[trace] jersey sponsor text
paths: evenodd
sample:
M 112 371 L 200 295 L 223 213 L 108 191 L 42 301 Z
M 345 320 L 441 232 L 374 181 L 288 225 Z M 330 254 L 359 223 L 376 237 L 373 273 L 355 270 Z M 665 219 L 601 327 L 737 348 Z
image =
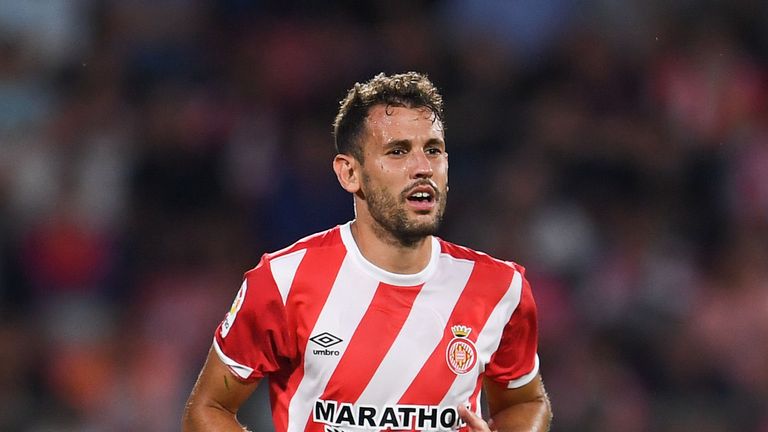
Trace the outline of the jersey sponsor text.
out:
M 454 430 L 467 424 L 460 418 L 456 407 L 445 407 L 429 405 L 386 405 L 382 407 L 367 405 L 358 405 L 330 400 L 319 399 L 315 401 L 313 412 L 313 421 L 336 427 L 370 428 L 398 430 L 404 430 L 439 431 Z

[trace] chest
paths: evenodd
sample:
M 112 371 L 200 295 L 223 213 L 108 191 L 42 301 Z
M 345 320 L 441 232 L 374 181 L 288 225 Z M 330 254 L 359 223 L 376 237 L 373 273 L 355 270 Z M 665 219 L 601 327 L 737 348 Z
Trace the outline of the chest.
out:
M 447 402 L 452 404 L 467 399 L 477 390 L 479 377 L 498 343 L 498 336 L 483 333 L 494 305 L 486 305 L 482 295 L 465 302 L 459 301 L 460 295 L 450 296 L 443 291 L 397 290 L 373 295 L 365 308 L 339 307 L 331 313 L 321 313 L 314 325 L 304 324 L 298 330 L 300 347 L 304 346 L 302 362 L 305 385 L 315 387 L 315 393 L 329 400 L 370 403 L 374 405 L 400 404 L 437 405 Z

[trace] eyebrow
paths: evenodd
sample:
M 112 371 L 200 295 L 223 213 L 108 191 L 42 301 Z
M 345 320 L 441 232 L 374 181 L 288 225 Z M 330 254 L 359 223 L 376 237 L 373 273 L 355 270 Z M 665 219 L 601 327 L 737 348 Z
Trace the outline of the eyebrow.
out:
M 439 145 L 445 147 L 445 143 L 443 139 L 437 138 L 432 138 L 427 141 L 426 145 Z
M 390 147 L 394 147 L 399 145 L 408 146 L 412 146 L 412 141 L 409 139 L 396 139 L 386 142 L 385 147 L 389 148 Z M 425 146 L 435 145 L 439 145 L 445 147 L 445 141 L 439 138 L 430 138 L 425 144 Z

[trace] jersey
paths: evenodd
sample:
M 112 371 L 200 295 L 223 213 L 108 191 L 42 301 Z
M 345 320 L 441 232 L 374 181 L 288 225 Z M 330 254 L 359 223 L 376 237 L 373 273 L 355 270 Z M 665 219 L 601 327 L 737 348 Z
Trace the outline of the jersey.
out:
M 484 376 L 511 388 L 527 385 L 538 373 L 536 306 L 522 266 L 432 237 L 432 253 L 428 265 L 417 274 L 391 274 L 368 261 L 357 248 L 348 223 L 301 240 L 286 249 L 263 256 L 258 266 L 247 272 L 233 305 L 215 332 L 214 350 L 235 376 L 246 382 L 268 377 L 273 420 L 276 432 L 293 431 L 466 430 L 456 408 L 462 404 L 479 414 L 479 397 Z

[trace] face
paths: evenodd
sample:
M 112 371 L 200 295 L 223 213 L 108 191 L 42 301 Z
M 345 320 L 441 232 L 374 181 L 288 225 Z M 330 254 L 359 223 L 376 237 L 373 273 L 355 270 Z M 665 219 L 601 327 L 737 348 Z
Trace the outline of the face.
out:
M 441 221 L 447 200 L 447 174 L 448 164 L 442 124 L 436 120 L 430 110 L 399 107 L 374 106 L 370 110 L 365 134 L 362 140 L 364 159 L 361 169 L 360 195 L 377 228 L 386 232 L 403 244 L 412 244 L 428 235 L 435 234 Z

